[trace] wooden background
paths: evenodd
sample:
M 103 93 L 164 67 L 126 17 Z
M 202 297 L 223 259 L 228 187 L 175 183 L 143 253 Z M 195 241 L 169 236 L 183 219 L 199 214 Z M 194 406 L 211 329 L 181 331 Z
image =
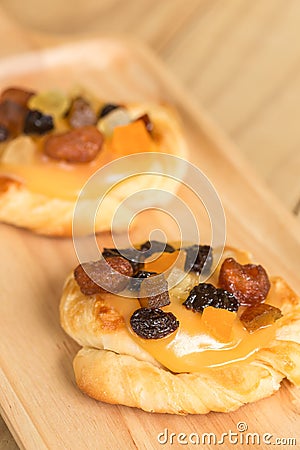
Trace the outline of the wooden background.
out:
M 300 217 L 300 119 L 300 0 L 139 0 L 78 0 L 61 2 L 56 0 L 42 4 L 36 0 L 28 0 L 25 7 L 20 0 L 2 0 L 0 8 L 0 57 L 88 36 L 127 33 L 149 44 L 160 56 L 169 68 L 188 88 L 190 93 L 211 115 L 236 143 L 241 151 L 272 190 L 282 201 L 288 210 Z M 15 449 L 16 445 L 3 423 L 0 423 L 0 449 Z

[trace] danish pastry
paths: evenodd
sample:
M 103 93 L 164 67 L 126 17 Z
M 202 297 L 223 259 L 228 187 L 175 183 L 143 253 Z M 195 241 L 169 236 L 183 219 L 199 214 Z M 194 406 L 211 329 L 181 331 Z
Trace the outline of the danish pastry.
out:
M 179 252 L 170 246 L 162 253 L 152 254 L 153 262 L 141 257 L 138 267 L 135 262 L 131 268 L 114 258 L 124 259 L 116 250 L 104 250 L 103 255 L 106 263 L 120 274 L 127 277 L 127 286 L 118 284 L 118 288 L 112 293 L 114 282 L 103 272 L 103 260 L 79 265 L 66 281 L 60 305 L 60 321 L 65 331 L 83 347 L 75 357 L 73 366 L 77 385 L 86 394 L 100 401 L 140 408 L 148 412 L 179 414 L 203 414 L 211 411 L 230 412 L 243 405 L 269 396 L 279 389 L 281 381 L 286 378 L 296 385 L 300 385 L 300 300 L 281 277 L 270 277 L 262 266 L 252 264 L 248 253 L 227 247 L 215 271 L 203 282 L 202 276 L 210 270 L 214 252 L 207 246 L 189 246 L 185 248 L 185 261 L 190 260 L 190 249 L 196 250 L 194 261 L 189 264 L 190 270 L 177 285 L 158 293 L 151 290 L 151 280 L 156 275 L 156 285 L 168 283 L 173 269 L 166 275 L 166 265 L 172 266 Z M 126 292 L 136 292 L 136 298 L 128 298 Z M 110 280 L 106 286 L 104 278 Z
M 112 161 L 127 155 L 142 152 L 163 152 L 186 158 L 187 147 L 181 131 L 178 119 L 174 111 L 166 105 L 149 103 L 129 104 L 107 104 L 84 93 L 68 95 L 53 91 L 37 93 L 17 88 L 8 88 L 0 95 L 0 221 L 27 228 L 37 233 L 48 235 L 67 236 L 72 235 L 72 219 L 76 200 L 81 189 L 90 177 L 100 168 Z M 96 218 L 95 232 L 110 230 L 111 220 L 114 212 L 122 200 L 134 192 L 156 186 L 161 182 L 153 176 L 137 177 L 133 180 L 125 180 L 121 189 L 113 189 L 105 200 L 105 204 Z M 175 189 L 168 183 L 171 193 Z

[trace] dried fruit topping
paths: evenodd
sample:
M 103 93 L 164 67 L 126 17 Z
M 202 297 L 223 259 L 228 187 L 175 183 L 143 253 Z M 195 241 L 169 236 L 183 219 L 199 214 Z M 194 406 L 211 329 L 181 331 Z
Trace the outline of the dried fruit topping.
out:
M 149 276 L 157 275 L 157 273 L 156 272 L 152 272 L 141 270 L 137 271 L 133 276 L 131 280 L 130 279 L 129 289 L 133 291 L 137 291 L 140 289 L 141 281 L 141 280 L 151 277 Z
M 146 129 L 149 133 L 152 133 L 153 129 L 153 124 L 148 114 L 144 114 L 141 116 L 134 120 L 136 121 L 140 121 L 139 120 L 143 121 L 144 124 Z
M 234 294 L 239 301 L 240 305 L 247 306 L 255 305 L 263 302 L 266 298 L 270 288 L 270 282 L 267 274 L 264 268 L 260 265 L 248 264 L 242 265 L 232 258 L 227 258 L 223 263 L 220 270 L 219 279 L 219 283 L 220 287 Z
M 210 271 L 212 266 L 213 260 L 212 248 L 207 245 L 194 245 L 187 247 L 183 247 L 186 252 L 185 271 L 193 271 L 199 273 L 208 274 Z
M 33 110 L 37 110 L 47 115 L 50 115 L 56 118 L 63 117 L 67 110 L 68 110 L 70 101 L 68 97 L 63 93 L 59 91 L 52 90 L 50 91 L 43 91 L 38 93 L 30 98 L 28 102 L 28 107 Z
M 139 300 L 142 307 L 155 308 L 159 308 L 170 304 L 170 301 L 168 289 L 168 283 L 162 274 L 154 277 L 150 277 L 146 278 L 142 281 L 139 296 Z
M 109 137 L 113 134 L 115 129 L 122 126 L 125 126 L 131 123 L 132 121 L 129 111 L 122 107 L 117 107 L 108 113 L 103 117 L 98 120 L 97 126 L 100 131 L 104 133 L 104 135 Z
M 8 129 L 3 125 L 0 125 L 0 142 L 3 142 L 8 139 L 9 135 Z
M 79 286 L 82 293 L 86 295 L 91 295 L 107 291 L 116 293 L 121 291 L 126 288 L 128 281 L 126 277 L 131 277 L 133 272 L 130 264 L 126 259 L 116 256 L 102 260 L 80 264 L 74 271 L 74 276 Z
M 41 112 L 37 110 L 30 110 L 26 116 L 25 120 L 24 129 L 24 133 L 27 134 L 37 134 L 41 135 L 46 133 L 54 128 L 53 118 L 49 115 L 45 115 Z
M 114 128 L 113 133 L 111 144 L 112 149 L 117 153 L 124 155 L 129 154 L 151 151 L 155 150 L 154 149 L 153 144 L 153 140 L 149 133 L 146 129 L 144 122 L 141 120 L 126 124 L 128 125 L 117 126 Z
M 282 314 L 280 309 L 271 305 L 263 303 L 265 304 L 259 304 L 252 306 L 247 307 L 240 317 L 240 319 L 245 328 L 250 332 L 253 332 L 263 327 L 273 324 L 274 322 L 282 317 Z
M 201 322 L 209 333 L 217 339 L 222 342 L 226 342 L 230 341 L 232 333 L 233 324 L 236 318 L 236 313 L 225 309 L 217 308 L 211 306 L 207 306 L 204 310 L 202 315 Z
M 1 95 L 1 101 L 4 100 L 9 100 L 19 104 L 24 107 L 27 106 L 28 101 L 34 94 L 34 92 L 18 88 L 12 87 L 4 90 Z
M 114 110 L 119 108 L 120 106 L 121 105 L 113 104 L 105 104 L 101 109 L 99 113 L 99 118 L 102 118 L 110 113 Z
M 130 319 L 130 323 L 133 330 L 137 335 L 144 339 L 159 339 L 167 336 L 175 331 L 179 326 L 179 322 L 174 315 L 170 312 L 166 312 L 161 310 L 157 308 L 140 308 L 134 312 Z
M 204 308 L 211 306 L 215 308 L 220 308 L 236 312 L 239 306 L 239 302 L 237 298 L 231 293 L 225 290 L 216 288 L 212 285 L 208 283 L 201 283 L 196 286 L 190 291 L 189 295 L 183 304 L 187 309 L 191 309 L 197 312 L 203 312 Z
M 78 128 L 84 126 L 90 125 L 94 125 L 97 123 L 97 119 L 96 115 L 89 102 L 85 100 L 85 99 L 81 97 L 76 97 L 72 102 L 70 109 L 68 113 L 68 118 L 70 125 L 74 128 Z
M 13 101 L 9 100 L 5 100 L 0 103 L 0 125 L 7 129 L 10 137 L 15 137 L 22 133 L 24 125 L 25 118 L 28 110 L 27 108 Z
M 75 163 L 84 163 L 92 161 L 97 155 L 101 149 L 103 142 L 103 137 L 96 127 L 92 126 L 87 126 L 79 128 L 60 134 L 52 135 L 47 138 L 44 144 L 44 150 L 45 154 L 54 159 Z
M 121 249 L 119 250 L 115 248 L 104 248 L 102 254 L 103 257 L 106 258 L 112 256 L 121 256 L 129 261 L 132 267 L 133 271 L 134 274 L 139 273 L 138 272 L 143 266 L 143 262 L 141 262 L 141 257 L 142 257 L 141 253 L 137 250 L 133 248 L 125 249 Z
M 171 253 L 175 252 L 175 248 L 169 244 L 154 240 L 149 241 L 149 240 L 145 242 L 139 247 L 140 250 L 144 252 L 144 257 L 146 258 L 150 256 L 155 253 L 163 253 L 161 252 Z

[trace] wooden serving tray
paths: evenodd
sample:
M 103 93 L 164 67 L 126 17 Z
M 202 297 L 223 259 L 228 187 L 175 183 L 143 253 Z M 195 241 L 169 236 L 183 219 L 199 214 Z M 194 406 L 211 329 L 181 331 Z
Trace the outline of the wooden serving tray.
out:
M 173 444 L 159 444 L 156 436 L 167 428 L 169 433 L 216 433 L 219 437 L 230 430 L 236 433 L 238 422 L 246 422 L 249 432 L 270 433 L 277 437 L 295 437 L 300 442 L 300 419 L 297 413 L 297 391 L 287 383 L 272 397 L 243 407 L 231 414 L 213 413 L 202 416 L 176 416 L 153 414 L 130 408 L 97 402 L 83 395 L 76 387 L 73 376 L 72 361 L 78 347 L 59 326 L 58 306 L 64 278 L 77 263 L 71 239 L 57 239 L 35 236 L 29 232 L 1 224 L 0 229 L 1 267 L 1 292 L 0 315 L 1 333 L 0 348 L 1 412 L 19 446 L 28 449 L 135 449 L 182 448 L 175 437 Z M 102 39 L 94 41 L 88 41 L 3 60 L 0 65 L 0 87 L 17 84 L 39 89 L 56 86 L 67 89 L 76 84 L 84 85 L 106 100 L 115 101 L 166 101 L 175 106 L 180 114 L 190 149 L 190 159 L 211 179 L 220 195 L 226 212 L 228 244 L 250 250 L 258 261 L 266 267 L 271 274 L 279 274 L 286 278 L 293 288 L 300 292 L 299 265 L 300 244 L 298 224 L 267 190 L 247 165 L 242 160 L 230 143 L 174 80 L 151 52 L 138 44 L 125 40 Z M 245 448 L 225 442 L 224 448 Z M 109 242 L 109 236 L 102 235 L 102 242 Z M 200 448 L 216 448 L 213 444 Z M 138 229 L 136 239 L 141 239 Z M 253 448 L 267 448 L 262 445 Z

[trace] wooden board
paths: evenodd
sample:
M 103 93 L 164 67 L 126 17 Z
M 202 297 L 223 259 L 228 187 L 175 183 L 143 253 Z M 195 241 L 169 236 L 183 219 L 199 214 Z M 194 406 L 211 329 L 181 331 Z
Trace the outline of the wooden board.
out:
M 175 417 L 167 415 L 154 415 L 126 407 L 102 404 L 82 395 L 75 386 L 72 369 L 72 360 L 78 347 L 60 328 L 58 314 L 59 299 L 64 278 L 76 263 L 72 240 L 66 239 L 54 239 L 35 236 L 28 232 L 1 224 L 0 228 L 1 268 L 0 275 L 1 289 L 0 318 L 1 334 L 0 349 L 1 411 L 19 446 L 28 449 L 91 449 L 98 448 L 131 449 L 182 448 L 180 444 L 159 445 L 156 436 L 166 428 L 172 433 L 215 432 L 218 436 L 230 430 L 236 431 L 237 422 L 247 422 L 249 432 L 270 433 L 277 437 L 294 437 L 300 439 L 300 419 L 297 413 L 297 391 L 285 383 L 281 390 L 271 398 L 246 406 L 231 414 L 212 413 L 204 416 Z M 68 88 L 75 84 L 81 84 L 93 90 L 105 99 L 117 101 L 162 100 L 173 104 L 179 111 L 190 148 L 190 159 L 201 168 L 212 181 L 220 194 L 226 212 L 228 243 L 251 251 L 270 273 L 283 275 L 296 290 L 300 291 L 299 268 L 300 241 L 298 224 L 265 188 L 240 158 L 231 144 L 177 84 L 160 63 L 147 49 L 133 42 L 109 39 L 84 42 L 2 61 L 0 71 L 0 88 L 9 84 L 18 84 L 36 88 L 54 87 Z M 108 242 L 109 236 L 101 235 L 102 242 Z M 236 450 L 244 446 L 232 445 Z M 137 231 L 136 240 L 142 236 Z M 227 442 L 224 448 L 231 448 Z

